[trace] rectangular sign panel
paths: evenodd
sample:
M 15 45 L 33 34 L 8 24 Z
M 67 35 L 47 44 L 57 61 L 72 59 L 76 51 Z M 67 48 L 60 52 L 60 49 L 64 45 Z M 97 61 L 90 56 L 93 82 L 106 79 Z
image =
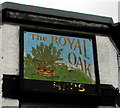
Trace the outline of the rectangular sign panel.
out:
M 36 30 L 28 29 L 23 28 L 25 29 L 21 29 L 20 52 L 20 70 L 21 79 L 23 79 L 21 83 L 22 85 L 21 89 L 25 88 L 29 90 L 31 89 L 36 90 L 40 90 L 49 92 L 50 91 L 55 92 L 56 90 L 60 91 L 60 90 L 74 93 L 83 92 L 88 94 L 95 93 L 98 89 L 99 81 L 99 77 L 97 63 L 96 42 L 95 37 L 96 36 L 82 33 L 75 34 L 71 33 L 55 32 L 51 30 L 50 31 L 40 30 L 34 31 Z
M 91 84 L 95 84 L 95 75 L 93 51 L 93 46 L 92 41 L 91 39 L 74 37 L 60 35 L 48 34 L 44 33 L 26 32 L 25 30 L 24 35 L 24 78 L 27 79 L 43 80 L 54 81 L 71 82 L 78 83 Z

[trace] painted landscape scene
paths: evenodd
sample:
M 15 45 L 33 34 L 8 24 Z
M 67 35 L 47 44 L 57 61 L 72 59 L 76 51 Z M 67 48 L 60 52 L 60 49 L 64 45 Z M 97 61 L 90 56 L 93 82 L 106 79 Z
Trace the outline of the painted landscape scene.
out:
M 31 32 L 25 32 L 24 36 L 24 78 L 27 79 L 41 80 L 54 81 L 71 82 L 76 83 L 91 84 L 95 84 L 94 66 L 92 65 L 94 64 L 93 60 L 93 56 L 90 55 L 92 54 L 87 54 L 88 52 L 91 53 L 93 52 L 92 46 L 88 48 L 87 49 L 87 45 L 92 45 L 91 40 L 87 40 L 83 39 L 81 40 L 77 38 L 77 39 L 60 36 L 59 36 L 48 34 L 39 33 L 39 35 Z

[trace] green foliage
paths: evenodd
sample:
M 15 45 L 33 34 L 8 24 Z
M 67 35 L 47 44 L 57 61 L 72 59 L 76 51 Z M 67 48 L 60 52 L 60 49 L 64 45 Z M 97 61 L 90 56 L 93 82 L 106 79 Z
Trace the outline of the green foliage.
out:
M 64 66 L 57 66 L 53 65 L 52 68 L 53 69 L 55 70 L 56 74 L 55 76 L 51 77 L 45 77 L 40 75 L 34 74 L 33 74 L 35 70 L 36 69 L 32 68 L 34 67 L 29 65 L 25 67 L 25 74 L 24 78 L 29 79 L 42 80 L 55 81 L 70 82 L 76 83 L 91 84 L 95 84 L 95 82 L 89 77 L 84 73 L 81 71 L 76 69 L 74 70 L 68 71 L 68 68 Z
M 56 64 L 55 63 L 58 59 L 59 61 L 64 59 L 62 58 L 60 58 L 60 56 L 63 50 L 61 49 L 55 49 L 57 48 L 53 46 L 53 43 L 51 43 L 51 44 L 47 46 L 48 45 L 44 45 L 42 42 L 38 45 L 36 45 L 36 48 L 32 47 L 32 56 L 28 54 L 27 53 L 27 57 L 25 57 L 25 63 L 30 64 L 44 68 L 50 65 Z

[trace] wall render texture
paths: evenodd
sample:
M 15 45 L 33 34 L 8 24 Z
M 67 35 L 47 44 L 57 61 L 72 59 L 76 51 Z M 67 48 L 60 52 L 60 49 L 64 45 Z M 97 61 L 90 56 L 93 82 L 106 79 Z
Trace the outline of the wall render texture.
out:
M 3 74 L 18 75 L 19 73 L 19 26 L 4 24 L 0 27 L 3 27 L 0 29 L 2 29 L 0 33 L 1 34 L 3 35 L 1 36 L 0 37 L 0 55 L 1 53 L 0 58 L 0 65 L 1 63 L 0 71 L 1 75 L 0 80 L 1 85 L 0 83 L 0 90 L 2 89 L 2 78 Z M 11 99 L 7 99 L 2 97 L 2 93 L 0 92 L 0 98 L 1 98 L 0 102 L 0 106 L 18 106 L 19 104 L 18 100 Z
M 98 36 L 96 36 L 97 45 L 98 61 L 99 68 L 100 82 L 102 84 L 111 84 L 116 87 L 118 87 L 118 66 L 117 55 L 117 51 L 108 37 Z

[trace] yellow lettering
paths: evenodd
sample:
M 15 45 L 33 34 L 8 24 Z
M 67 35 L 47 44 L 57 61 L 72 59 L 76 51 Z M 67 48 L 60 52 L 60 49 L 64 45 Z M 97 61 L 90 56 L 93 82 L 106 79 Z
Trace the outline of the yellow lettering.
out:
M 71 38 L 67 38 L 68 41 L 70 45 L 70 49 L 72 49 L 72 45 L 73 45 L 75 39 L 72 39 L 72 43 L 70 39 Z
M 72 52 L 68 54 L 68 60 L 70 64 L 75 65 L 76 63 L 76 59 L 77 59 L 76 55 Z M 71 60 L 72 58 L 71 57 L 73 54 L 73 61 Z
M 67 45 L 66 44 L 66 38 L 64 37 L 60 37 L 59 40 L 59 44 L 63 46 Z M 63 40 L 63 41 L 62 42 L 62 40 Z
M 78 85 L 79 89 L 80 92 L 84 92 L 85 90 L 85 89 L 82 84 L 80 84 Z
M 43 37 L 43 41 L 47 41 L 47 37 Z
M 87 59 L 91 59 L 88 57 L 87 56 L 86 45 L 86 40 L 83 40 L 84 48 L 84 55 Z
M 77 47 L 78 49 L 79 47 L 79 53 L 82 54 L 82 51 L 80 43 L 80 38 L 79 40 L 78 38 L 77 43 L 74 49 L 75 51 Z
M 84 71 L 83 65 L 81 57 L 78 57 L 78 61 L 76 66 L 80 66 L 80 70 Z
M 32 34 L 32 40 L 34 40 L 34 34 Z
M 91 77 L 90 69 L 90 65 L 89 63 L 87 68 L 87 64 L 85 60 L 84 61 L 85 71 L 86 75 L 88 71 L 88 75 Z
M 37 40 L 42 40 L 42 37 L 39 35 L 37 35 Z
M 59 47 L 59 38 L 55 36 L 50 36 L 52 37 L 52 41 L 53 43 L 56 42 L 56 43 Z

